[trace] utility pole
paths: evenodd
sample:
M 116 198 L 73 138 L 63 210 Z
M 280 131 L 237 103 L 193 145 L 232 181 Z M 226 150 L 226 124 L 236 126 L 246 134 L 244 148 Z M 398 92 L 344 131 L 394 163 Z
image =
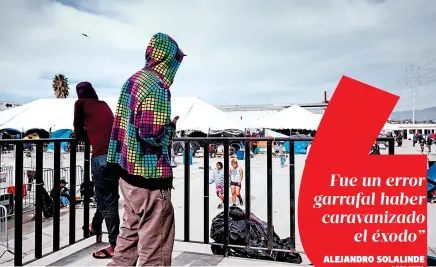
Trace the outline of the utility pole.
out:
M 408 86 L 409 87 L 412 98 L 412 123 L 415 124 L 415 99 L 417 95 L 417 89 L 420 84 L 420 75 L 419 70 L 420 72 L 420 67 L 413 64 L 410 67 L 406 66 L 406 86 Z M 408 79 L 412 79 L 410 83 Z M 414 83 L 413 79 L 417 79 Z M 410 70 L 410 74 L 409 76 L 409 72 Z

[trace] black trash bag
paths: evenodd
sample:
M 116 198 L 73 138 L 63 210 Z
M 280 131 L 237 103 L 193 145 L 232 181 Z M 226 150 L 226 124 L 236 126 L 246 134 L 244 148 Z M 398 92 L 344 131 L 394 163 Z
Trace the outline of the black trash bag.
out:
M 229 212 L 229 244 L 244 246 L 244 248 L 237 248 L 233 247 L 229 248 L 229 255 L 232 256 L 257 259 L 285 262 L 297 264 L 302 264 L 302 259 L 298 253 L 286 252 L 279 252 L 275 251 L 268 253 L 269 251 L 252 248 L 246 248 L 247 244 L 246 242 L 247 228 L 245 217 L 245 211 L 237 207 L 230 207 Z M 266 248 L 268 244 L 268 230 L 267 223 L 261 220 L 251 213 L 250 222 L 250 241 L 248 245 L 251 247 L 257 247 Z M 213 219 L 210 234 L 211 238 L 217 243 L 224 244 L 224 212 L 222 212 Z M 295 248 L 291 246 L 292 242 L 292 238 L 288 238 L 281 240 L 279 236 L 274 232 L 273 239 L 273 248 L 288 250 L 294 250 Z M 223 250 L 221 246 L 217 245 L 211 245 L 212 253 L 218 255 L 224 255 Z

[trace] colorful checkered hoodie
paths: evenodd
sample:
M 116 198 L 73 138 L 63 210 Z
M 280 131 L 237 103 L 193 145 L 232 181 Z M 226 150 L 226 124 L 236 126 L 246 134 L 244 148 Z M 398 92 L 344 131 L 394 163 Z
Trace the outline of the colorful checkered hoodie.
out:
M 146 60 L 145 67 L 137 72 L 126 81 L 122 88 L 114 120 L 108 154 L 108 169 L 111 173 L 116 172 L 123 179 L 134 186 L 153 189 L 171 188 L 173 175 L 169 155 L 170 144 L 175 136 L 175 126 L 171 121 L 171 96 L 169 88 L 173 82 L 175 75 L 184 56 L 177 44 L 171 37 L 162 33 L 157 33 L 152 38 L 146 50 Z

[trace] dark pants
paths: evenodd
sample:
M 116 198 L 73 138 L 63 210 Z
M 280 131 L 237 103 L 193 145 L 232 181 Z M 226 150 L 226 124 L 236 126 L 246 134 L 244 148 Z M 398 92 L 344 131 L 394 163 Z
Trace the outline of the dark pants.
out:
M 101 231 L 103 220 L 105 221 L 108 232 L 110 246 L 115 248 L 119 230 L 120 221 L 118 207 L 119 194 L 118 191 L 118 178 L 113 178 L 108 175 L 106 170 L 107 164 L 107 155 L 103 155 L 94 158 L 91 160 L 92 174 L 95 190 L 95 198 L 97 205 L 97 210 L 92 221 L 92 226 L 94 230 Z

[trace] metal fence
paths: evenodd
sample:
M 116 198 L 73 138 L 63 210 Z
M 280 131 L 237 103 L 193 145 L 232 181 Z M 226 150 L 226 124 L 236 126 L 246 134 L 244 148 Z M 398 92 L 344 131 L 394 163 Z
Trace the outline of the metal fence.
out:
M 13 140 L 0 140 L 0 144 L 7 143 L 13 146 L 12 151 L 8 153 L 13 160 L 9 160 L 8 166 L 2 166 L 0 173 L 4 173 L 0 177 L 1 181 L 13 185 L 6 188 L 0 188 L 0 194 L 4 194 L 0 200 L 1 204 L 8 204 L 14 207 L 14 266 L 23 266 L 23 247 L 22 243 L 23 233 L 23 211 L 30 206 L 34 207 L 35 234 L 34 238 L 35 242 L 35 260 L 43 257 L 42 250 L 42 233 L 43 227 L 42 223 L 43 209 L 43 187 L 48 191 L 53 190 L 53 199 L 60 199 L 60 180 L 63 179 L 67 181 L 74 197 L 77 190 L 82 182 L 85 188 L 89 188 L 90 178 L 90 144 L 80 147 L 74 139 L 41 139 L 31 140 L 35 145 L 34 151 L 24 152 L 24 146 L 29 140 Z M 61 249 L 60 244 L 60 201 L 53 201 L 53 252 Z M 69 205 L 69 245 L 76 243 L 76 210 L 75 199 L 71 199 L 71 205 Z M 83 200 L 84 212 L 83 226 L 89 226 L 89 206 L 90 202 L 89 191 L 85 190 L 85 194 Z M 51 156 L 47 156 L 43 149 L 43 144 L 54 142 L 54 149 Z M 70 142 L 70 149 L 69 153 L 61 153 L 61 142 Z M 83 160 L 78 164 L 77 149 L 83 150 Z M 83 227 L 83 238 L 89 237 L 89 227 Z M 10 214 L 10 209 L 6 208 L 2 211 Z M 47 164 L 45 160 L 54 167 L 46 168 Z M 68 154 L 68 159 L 64 156 Z
M 245 149 L 245 175 L 244 179 L 245 183 L 245 217 L 247 233 L 246 238 L 246 244 L 250 244 L 250 238 L 251 194 L 251 141 L 267 141 L 266 153 L 267 157 L 267 214 L 268 236 L 267 247 L 250 247 L 254 249 L 271 251 L 292 252 L 273 248 L 273 237 L 274 233 L 273 220 L 273 174 L 272 169 L 273 147 L 273 142 L 278 142 L 282 141 L 290 143 L 289 160 L 289 200 L 290 204 L 289 217 L 289 225 L 291 240 L 291 247 L 295 248 L 296 227 L 295 206 L 295 158 L 294 143 L 300 141 L 313 141 L 311 137 L 256 138 L 208 137 L 210 138 L 177 138 L 176 141 L 181 141 L 185 143 L 185 148 L 190 148 L 190 142 L 197 141 L 203 143 L 204 155 L 204 196 L 204 216 L 203 220 L 204 226 L 203 243 L 222 247 L 225 256 L 228 256 L 230 247 L 239 248 L 249 247 L 229 243 L 229 200 L 230 190 L 228 186 L 224 187 L 224 244 L 210 243 L 209 234 L 210 225 L 209 210 L 209 201 L 210 197 L 209 186 L 209 153 L 209 143 L 219 142 L 224 144 L 223 160 L 224 162 L 224 185 L 230 184 L 229 178 L 230 158 L 230 142 L 236 141 L 244 143 Z M 184 239 L 178 241 L 193 242 L 190 238 L 190 154 L 184 153 Z M 378 138 L 377 141 L 381 141 L 388 142 L 388 154 L 394 154 L 395 150 L 394 138 Z
M 0 144 L 6 142 L 15 145 L 14 178 L 14 185 L 33 185 L 35 209 L 35 259 L 43 258 L 42 249 L 42 212 L 43 208 L 42 197 L 42 185 L 51 181 L 54 189 L 54 199 L 60 199 L 60 181 L 64 172 L 68 180 L 71 188 L 76 188 L 81 181 L 87 189 L 90 183 L 90 146 L 85 144 L 83 167 L 77 166 L 77 152 L 76 139 L 40 139 L 31 141 L 36 143 L 34 183 L 26 183 L 25 178 L 27 173 L 24 167 L 24 155 L 23 146 L 26 140 L 0 140 Z M 196 141 L 202 143 L 204 151 L 204 166 L 209 166 L 209 143 L 222 142 L 224 146 L 223 156 L 224 166 L 224 183 L 229 185 L 230 151 L 230 141 L 242 142 L 245 146 L 245 217 L 248 234 L 250 230 L 251 201 L 250 200 L 251 156 L 250 141 L 267 141 L 267 212 L 268 238 L 267 247 L 255 248 L 260 250 L 275 251 L 284 251 L 273 248 L 273 202 L 272 143 L 276 141 L 290 141 L 289 162 L 289 179 L 290 183 L 289 192 L 290 207 L 289 212 L 289 226 L 293 248 L 295 245 L 296 227 L 295 218 L 295 165 L 294 142 L 303 141 L 312 141 L 311 137 L 303 138 L 288 137 L 284 138 L 210 138 L 179 138 L 175 140 L 184 142 L 186 148 L 190 148 L 190 142 Z M 224 240 L 223 244 L 209 243 L 209 227 L 210 223 L 209 212 L 209 168 L 204 167 L 204 224 L 203 243 L 221 246 L 224 252 L 224 256 L 228 256 L 230 247 L 240 248 L 242 245 L 230 244 L 229 239 L 229 200 L 230 190 L 228 186 L 224 186 Z M 15 209 L 14 234 L 14 266 L 23 266 L 23 214 L 24 194 L 27 188 L 22 186 L 16 186 L 14 194 Z M 190 238 L 190 153 L 184 153 L 184 238 L 180 241 L 189 242 L 194 242 Z M 53 214 L 53 252 L 60 250 L 60 201 L 54 201 Z M 45 177 L 43 142 L 54 142 L 53 163 L 53 170 Z M 89 210 L 90 202 L 89 191 L 85 190 L 85 195 L 83 199 L 83 239 L 90 236 L 88 224 L 90 217 Z M 76 225 L 76 205 L 69 205 L 69 243 L 66 247 L 78 242 L 75 235 Z M 70 142 L 69 163 L 68 169 L 61 167 L 61 142 Z M 389 154 L 394 154 L 394 138 L 380 138 L 377 140 L 389 142 Z M 246 237 L 246 245 L 251 240 L 249 233 Z M 82 174 L 77 180 L 79 170 Z M 76 179 L 69 179 L 74 176 Z
M 8 216 L 12 216 L 14 213 L 13 202 L 7 203 L 3 201 L 10 201 L 8 195 L 14 194 L 15 182 L 15 170 L 13 166 L 7 167 L 0 167 L 0 204 L 4 204 L 8 212 Z M 36 181 L 35 177 L 36 173 L 36 168 L 23 167 L 23 211 L 32 211 L 35 207 Z M 54 187 L 54 168 L 43 168 L 42 176 L 43 178 L 43 185 L 49 193 Z M 76 193 L 80 188 L 80 184 L 83 183 L 83 166 L 76 166 L 76 188 L 69 188 Z M 61 179 L 66 180 L 70 185 L 70 167 L 61 167 Z
M 8 230 L 8 213 L 7 209 L 4 205 L 0 205 L 0 247 L 2 247 L 4 251 L 0 254 L 0 258 L 7 252 L 11 252 L 10 247 L 9 249 Z

